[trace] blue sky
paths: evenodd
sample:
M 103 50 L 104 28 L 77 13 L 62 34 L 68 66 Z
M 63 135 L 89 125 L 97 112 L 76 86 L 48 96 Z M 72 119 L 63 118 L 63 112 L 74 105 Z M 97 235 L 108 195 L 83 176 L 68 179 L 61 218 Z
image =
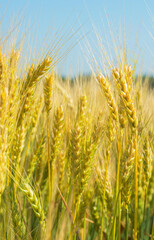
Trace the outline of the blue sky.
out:
M 128 56 L 131 56 L 136 48 L 136 59 L 139 54 L 138 69 L 142 68 L 143 72 L 154 74 L 154 0 L 71 0 L 20 0 L 0 0 L 0 19 L 2 19 L 1 28 L 1 37 L 8 32 L 13 18 L 16 23 L 22 23 L 19 33 L 19 39 L 22 33 L 27 30 L 27 33 L 25 39 L 25 43 L 28 42 L 26 49 L 28 52 L 28 45 L 35 47 L 37 53 L 42 46 L 42 42 L 47 33 L 46 41 L 48 43 L 54 39 L 55 33 L 60 32 L 61 35 L 66 32 L 65 39 L 74 32 L 78 31 L 62 49 L 63 53 L 67 49 L 76 44 L 71 51 L 58 65 L 58 71 L 64 74 L 68 73 L 73 74 L 77 72 L 89 72 L 92 58 L 92 53 L 96 58 L 97 62 L 101 65 L 101 61 L 102 53 L 100 49 L 100 44 L 97 39 L 96 34 L 102 39 L 104 48 L 108 49 L 108 54 L 113 56 L 113 60 L 115 58 L 113 42 L 110 32 L 110 29 L 116 39 L 121 34 L 120 40 L 123 40 L 125 27 L 125 38 L 128 49 Z M 81 38 L 79 45 L 75 43 Z M 117 42 L 117 47 L 120 48 L 120 43 Z M 87 51 L 92 48 L 92 52 Z M 137 39 L 137 46 L 136 43 L 136 37 Z

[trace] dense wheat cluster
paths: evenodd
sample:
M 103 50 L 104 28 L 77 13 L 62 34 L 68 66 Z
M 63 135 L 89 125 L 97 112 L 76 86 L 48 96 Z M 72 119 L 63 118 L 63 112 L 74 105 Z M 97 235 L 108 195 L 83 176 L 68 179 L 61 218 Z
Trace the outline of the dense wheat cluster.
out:
M 13 49 L 7 53 L 1 49 L 0 54 L 0 239 L 27 240 L 31 239 L 54 240 L 74 239 L 89 240 L 104 240 L 153 239 L 154 231 L 153 215 L 154 211 L 154 170 L 153 166 L 154 150 L 154 92 L 148 85 L 147 81 L 142 82 L 142 77 L 136 77 L 133 67 L 126 61 L 111 68 L 109 76 L 104 76 L 101 72 L 97 75 L 91 75 L 90 79 L 80 77 L 72 81 L 68 79 L 63 80 L 54 73 L 52 58 L 45 58 L 30 66 L 23 72 L 20 68 L 20 51 Z

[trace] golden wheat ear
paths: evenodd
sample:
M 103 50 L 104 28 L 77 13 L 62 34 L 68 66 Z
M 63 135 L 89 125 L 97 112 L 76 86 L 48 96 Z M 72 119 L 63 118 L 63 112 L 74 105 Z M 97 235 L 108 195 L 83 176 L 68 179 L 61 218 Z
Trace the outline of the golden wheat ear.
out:
M 98 76 L 98 80 L 106 98 L 106 100 L 108 104 L 109 109 L 113 118 L 117 123 L 118 121 L 118 111 L 115 100 L 114 99 L 113 94 L 111 90 L 111 88 L 106 78 L 101 74 Z
M 113 76 L 116 81 L 119 91 L 119 93 L 121 97 L 129 120 L 133 128 L 137 128 L 138 122 L 136 114 L 136 112 L 132 98 L 132 97 L 129 90 L 125 77 L 123 75 L 122 71 L 121 71 L 118 69 L 113 69 Z
M 45 107 L 48 114 L 51 109 L 52 107 L 52 93 L 53 89 L 54 77 L 55 79 L 54 74 L 54 73 L 53 71 L 50 75 L 45 77 L 43 84 L 44 95 L 44 99 Z

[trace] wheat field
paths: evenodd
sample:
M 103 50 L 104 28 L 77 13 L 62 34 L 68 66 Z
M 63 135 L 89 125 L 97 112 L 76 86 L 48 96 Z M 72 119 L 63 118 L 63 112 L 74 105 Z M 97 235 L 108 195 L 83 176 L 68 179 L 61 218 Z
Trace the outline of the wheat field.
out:
M 143 240 L 154 239 L 154 116 L 154 90 L 150 88 L 148 78 L 143 82 L 142 76 L 136 77 L 135 67 L 125 59 L 116 65 L 110 65 L 110 74 L 106 75 L 102 72 L 92 74 L 88 79 L 84 76 L 76 77 L 73 81 L 67 77 L 63 79 L 54 72 L 54 59 L 48 56 L 36 61 L 23 70 L 20 63 L 23 52 L 19 49 L 12 48 L 7 52 L 1 46 L 0 53 L 0 240 L 20 240 L 67 240 L 94 240 L 125 240 L 134 239 Z

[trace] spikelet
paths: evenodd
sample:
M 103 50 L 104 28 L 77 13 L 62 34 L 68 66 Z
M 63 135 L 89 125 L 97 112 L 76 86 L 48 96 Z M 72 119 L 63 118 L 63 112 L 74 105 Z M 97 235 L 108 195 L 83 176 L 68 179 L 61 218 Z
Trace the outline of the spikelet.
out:
M 110 111 L 113 118 L 116 122 L 117 124 L 118 120 L 118 112 L 117 108 L 112 92 L 109 84 L 106 78 L 105 78 L 102 74 L 98 76 L 98 80 L 104 92 L 109 108 Z

